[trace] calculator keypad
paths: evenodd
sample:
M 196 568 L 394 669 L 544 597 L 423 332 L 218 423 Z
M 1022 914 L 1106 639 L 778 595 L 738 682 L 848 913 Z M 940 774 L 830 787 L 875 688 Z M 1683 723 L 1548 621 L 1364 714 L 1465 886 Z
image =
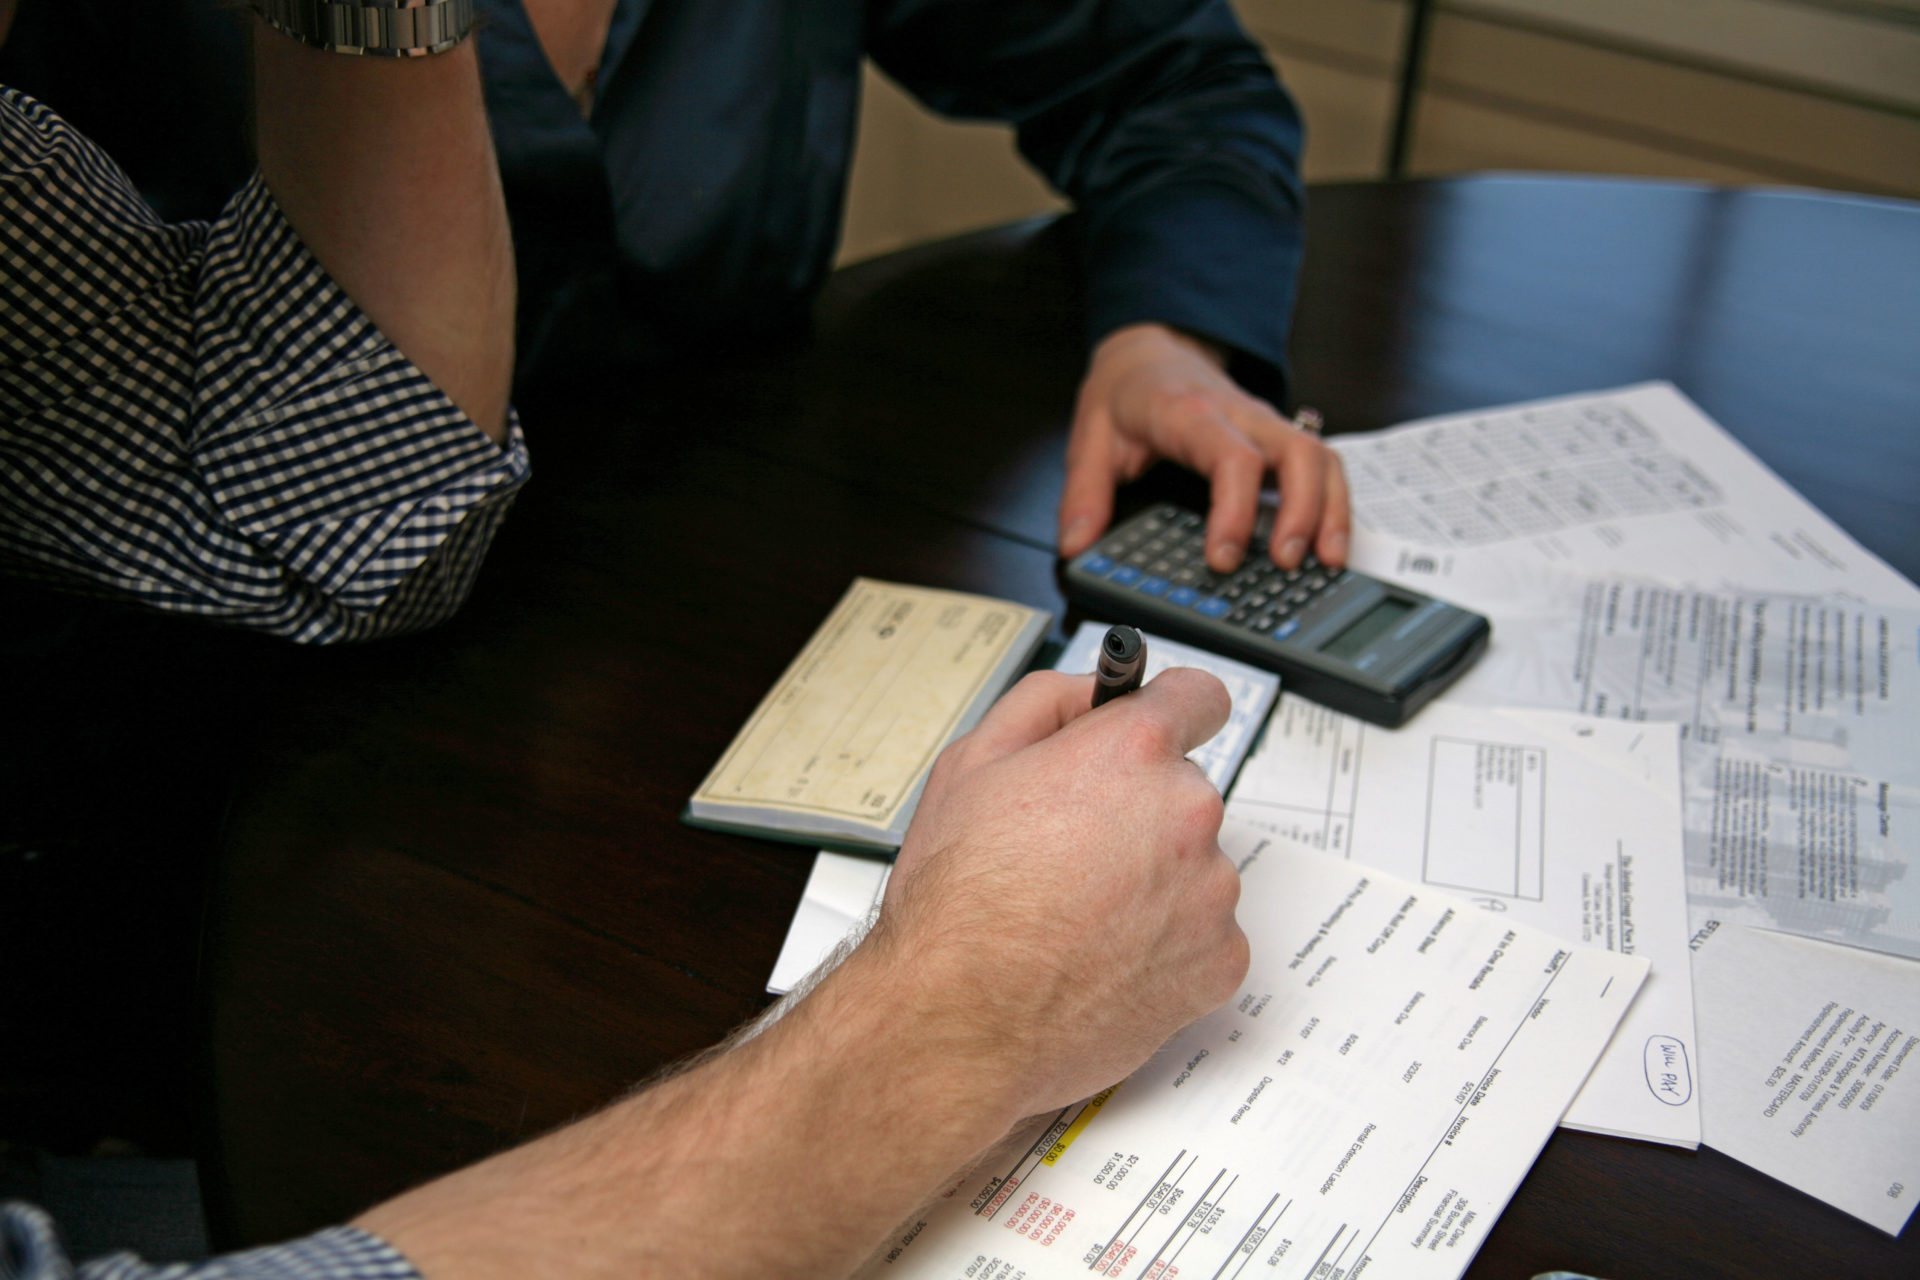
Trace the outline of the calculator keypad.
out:
M 1343 581 L 1346 571 L 1328 569 L 1310 555 L 1295 570 L 1280 569 L 1264 552 L 1272 529 L 1273 509 L 1261 508 L 1247 557 L 1239 568 L 1225 575 L 1212 572 L 1204 561 L 1205 520 L 1197 513 L 1164 506 L 1151 509 L 1109 534 L 1080 564 L 1083 571 L 1194 612 L 1279 641 L 1289 638 L 1300 627 L 1300 614 L 1324 592 Z

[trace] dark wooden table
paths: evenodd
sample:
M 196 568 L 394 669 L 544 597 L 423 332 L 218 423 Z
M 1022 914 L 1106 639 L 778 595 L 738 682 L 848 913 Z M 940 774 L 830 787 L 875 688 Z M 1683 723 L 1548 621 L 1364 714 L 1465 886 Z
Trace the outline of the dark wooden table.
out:
M 1080 366 L 1070 233 L 1033 223 L 915 249 L 838 273 L 807 345 L 649 375 L 618 373 L 523 407 L 538 470 L 463 615 L 427 636 L 295 661 L 229 821 L 203 974 L 209 998 L 215 1226 L 231 1245 L 301 1232 L 581 1114 L 753 1014 L 812 859 L 806 850 L 689 829 L 681 805 L 757 701 L 855 574 L 979 591 L 1061 611 L 1050 548 L 1066 418 Z M 1920 578 L 1920 207 L 1881 202 L 1602 181 L 1484 179 L 1315 189 L 1294 351 L 1297 391 L 1338 429 L 1368 429 L 1426 414 L 1668 377 L 1878 554 Z M 1477 1259 L 1472 1275 L 1519 1276 L 1563 1266 L 1607 1277 L 1920 1275 L 1920 1234 L 1896 1240 L 1707 1149 L 1694 1153 L 1562 1131 L 1554 1137 Z

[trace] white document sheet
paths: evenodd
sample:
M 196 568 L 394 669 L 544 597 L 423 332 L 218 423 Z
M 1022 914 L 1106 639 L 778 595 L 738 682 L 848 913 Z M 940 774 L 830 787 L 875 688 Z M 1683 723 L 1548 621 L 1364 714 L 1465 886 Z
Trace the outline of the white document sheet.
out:
M 1563 1120 L 1570 1127 L 1691 1147 L 1700 1141 L 1699 1105 L 1691 1071 L 1695 1042 L 1692 987 L 1688 979 L 1688 919 L 1683 878 L 1677 725 L 1608 723 L 1566 712 L 1500 711 L 1435 702 L 1401 730 L 1383 730 L 1289 695 L 1284 697 L 1228 800 L 1228 815 L 1277 835 L 1390 873 L 1462 894 L 1492 918 L 1526 923 L 1583 944 L 1650 959 L 1654 972 L 1615 1040 Z
M 1219 733 L 1188 755 L 1223 794 L 1227 790 L 1278 696 L 1280 680 L 1277 674 L 1191 646 L 1142 632 L 1148 656 L 1143 680 L 1150 680 L 1171 667 L 1190 667 L 1208 671 L 1221 679 L 1228 689 L 1232 707 L 1229 721 Z M 1089 674 L 1097 669 L 1099 646 L 1108 629 L 1107 623 L 1083 622 L 1054 664 L 1054 669 L 1071 674 Z
M 1668 383 L 1651 384 L 1429 419 L 1380 432 L 1331 438 L 1346 464 L 1356 523 L 1352 565 L 1365 572 L 1407 583 L 1497 618 L 1503 601 L 1525 597 L 1534 570 L 1551 565 L 1707 587 L 1755 583 L 1797 594 L 1844 593 L 1886 604 L 1920 606 L 1920 590 L 1842 531 Z
M 883 897 L 892 863 L 879 858 L 819 851 L 767 986 L 768 993 L 782 996 L 795 988 L 856 930 L 864 930 Z
M 882 860 L 820 852 L 766 989 L 776 995 L 791 990 L 856 928 L 863 928 L 883 895 L 890 864 Z M 1226 684 L 1233 708 L 1227 726 L 1188 756 L 1224 794 L 1253 744 L 1279 693 L 1279 677 L 1271 672 L 1148 633 L 1142 633 L 1147 646 L 1146 680 L 1173 666 L 1194 667 L 1211 672 Z M 1085 675 L 1096 669 L 1099 645 L 1108 628 L 1105 623 L 1085 622 L 1079 627 L 1054 665 L 1056 670 Z
M 1243 868 L 1239 917 L 1252 943 L 1252 967 L 1240 993 L 1222 1009 L 1186 1030 L 1118 1088 L 1032 1121 L 899 1235 L 864 1274 L 947 1280 L 1145 1277 L 1405 1278 L 1455 1278 L 1468 1265 L 1627 1007 L 1647 968 L 1644 960 L 1570 946 L 1509 919 L 1475 910 L 1460 899 L 1227 824 L 1221 843 Z
M 1920 790 L 1818 761 L 1807 764 L 1756 744 L 1734 739 L 1724 744 L 1718 756 L 1690 762 L 1686 814 L 1690 905 L 1696 925 L 1710 918 L 1733 920 L 1909 957 L 1920 957 L 1920 880 L 1914 879 L 1916 834 L 1920 832 Z
M 1709 922 L 1695 938 L 1694 977 L 1699 1003 L 1705 1143 L 1892 1234 L 1899 1234 L 1920 1197 L 1920 963 L 1737 925 Z
M 1742 922 L 1920 958 L 1920 771 L 1920 610 L 1767 593 L 1700 591 L 1625 580 L 1558 577 L 1496 619 L 1491 648 L 1446 696 L 1448 701 L 1564 707 L 1619 720 L 1669 720 L 1682 725 L 1686 787 L 1688 888 L 1696 928 L 1708 918 Z

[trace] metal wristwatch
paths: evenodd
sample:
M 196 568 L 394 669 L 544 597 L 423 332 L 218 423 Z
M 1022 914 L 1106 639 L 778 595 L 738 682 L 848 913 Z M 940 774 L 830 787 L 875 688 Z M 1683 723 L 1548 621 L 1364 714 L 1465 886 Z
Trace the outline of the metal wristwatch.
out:
M 474 0 L 250 0 L 251 6 L 270 26 L 303 43 L 331 52 L 396 57 L 418 57 L 442 52 L 455 46 L 471 32 L 474 24 Z

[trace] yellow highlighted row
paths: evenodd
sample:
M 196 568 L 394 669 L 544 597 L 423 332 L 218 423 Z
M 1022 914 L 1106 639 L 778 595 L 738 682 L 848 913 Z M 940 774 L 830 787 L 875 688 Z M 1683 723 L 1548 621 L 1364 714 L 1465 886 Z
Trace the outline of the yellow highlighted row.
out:
M 1119 1088 L 1117 1084 L 1093 1096 L 1086 1104 L 1080 1113 L 1042 1159 L 1043 1164 L 1054 1165 L 1073 1143 L 1095 1115 Z

